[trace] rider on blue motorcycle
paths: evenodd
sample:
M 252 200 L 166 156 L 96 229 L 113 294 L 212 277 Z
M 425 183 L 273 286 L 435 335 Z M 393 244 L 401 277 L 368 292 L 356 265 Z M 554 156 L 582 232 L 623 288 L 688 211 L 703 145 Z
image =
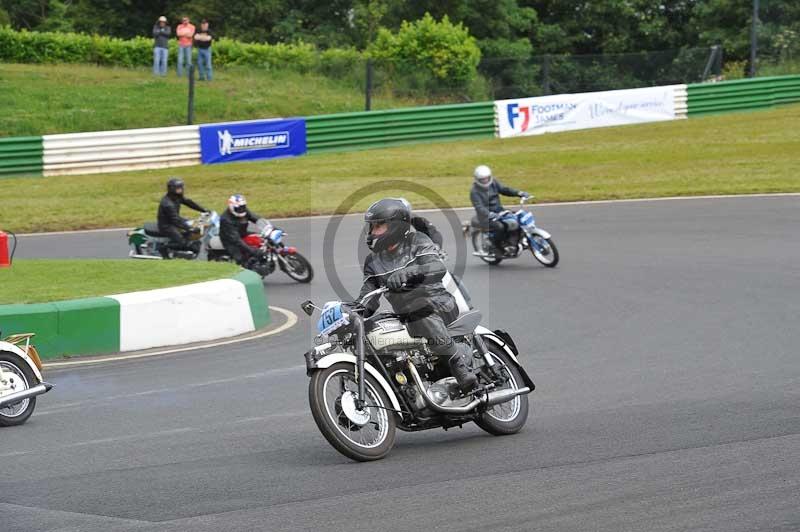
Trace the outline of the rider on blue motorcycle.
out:
M 499 213 L 505 210 L 498 196 L 502 195 L 526 198 L 530 196 L 527 192 L 521 191 L 504 185 L 492 175 L 491 169 L 485 165 L 480 165 L 474 169 L 474 182 L 469 196 L 476 211 L 478 223 L 484 229 L 491 231 L 493 235 L 492 241 L 498 253 L 503 254 L 513 254 L 517 246 L 506 246 L 511 249 L 503 249 L 510 229 L 508 223 L 500 219 Z
M 228 198 L 228 208 L 220 217 L 219 233 L 220 239 L 226 251 L 237 264 L 262 274 L 259 270 L 257 254 L 258 250 L 248 245 L 243 239 L 248 233 L 248 226 L 250 222 L 257 223 L 261 216 L 249 210 L 245 197 L 240 194 L 234 194 Z
M 168 245 L 170 249 L 182 251 L 191 251 L 198 255 L 201 245 L 200 241 L 190 242 L 187 237 L 190 230 L 190 221 L 180 216 L 181 205 L 185 205 L 194 210 L 201 212 L 209 212 L 205 208 L 188 198 L 184 197 L 184 180 L 177 178 L 170 178 L 167 183 L 167 194 L 161 199 L 157 215 L 158 231 L 168 237 L 170 241 Z
M 412 336 L 425 338 L 432 352 L 448 362 L 452 376 L 456 379 L 462 391 L 467 392 L 476 387 L 477 379 L 469 367 L 470 346 L 454 342 L 447 332 L 447 325 L 458 317 L 459 310 L 455 300 L 441 282 L 448 270 L 440 257 L 440 250 L 425 233 L 411 231 L 411 213 L 406 202 L 395 198 L 385 198 L 373 204 L 364 215 L 367 228 L 366 244 L 372 252 L 366 259 L 364 265 L 364 281 L 359 298 L 380 287 L 389 288 L 386 297 L 396 313 L 403 315 L 409 332 Z M 373 299 L 368 305 L 365 316 L 371 316 L 379 308 L 379 301 Z

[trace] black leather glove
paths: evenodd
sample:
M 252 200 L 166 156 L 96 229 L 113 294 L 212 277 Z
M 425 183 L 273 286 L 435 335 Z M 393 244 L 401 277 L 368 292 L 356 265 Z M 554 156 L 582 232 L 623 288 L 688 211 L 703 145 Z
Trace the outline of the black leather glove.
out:
M 526 198 L 530 197 L 530 194 L 527 192 L 523 191 L 519 191 L 518 194 L 519 197 Z
M 399 291 L 409 287 L 417 283 L 421 280 L 422 276 L 416 267 L 411 266 L 399 270 L 393 273 L 387 278 L 386 283 L 387 288 L 392 291 Z

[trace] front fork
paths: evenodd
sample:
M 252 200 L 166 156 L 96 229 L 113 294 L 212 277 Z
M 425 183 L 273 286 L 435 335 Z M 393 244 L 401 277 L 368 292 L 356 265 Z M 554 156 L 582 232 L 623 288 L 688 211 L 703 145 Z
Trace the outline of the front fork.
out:
M 354 326 L 356 337 L 356 362 L 355 377 L 358 388 L 358 396 L 355 407 L 359 410 L 363 410 L 366 404 L 366 395 L 364 371 L 365 361 L 365 349 L 364 322 L 362 317 L 355 313 L 350 313 L 354 320 Z
M 495 363 L 492 358 L 483 338 L 478 334 L 473 335 L 475 345 L 479 353 L 483 358 L 486 364 L 490 369 L 490 371 L 494 372 Z

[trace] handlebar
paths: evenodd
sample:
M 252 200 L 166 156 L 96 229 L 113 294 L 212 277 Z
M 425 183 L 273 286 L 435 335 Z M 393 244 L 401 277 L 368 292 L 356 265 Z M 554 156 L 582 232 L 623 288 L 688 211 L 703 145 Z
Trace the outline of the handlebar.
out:
M 523 205 L 529 201 L 531 201 L 534 199 L 534 195 L 528 195 L 530 196 L 520 197 L 520 201 L 519 204 L 522 205 Z

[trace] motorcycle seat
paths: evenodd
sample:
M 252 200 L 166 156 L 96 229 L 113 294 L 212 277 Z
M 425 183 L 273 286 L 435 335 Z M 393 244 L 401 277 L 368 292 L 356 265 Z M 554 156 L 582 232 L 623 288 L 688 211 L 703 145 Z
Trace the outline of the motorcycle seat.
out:
M 460 315 L 457 319 L 450 323 L 447 327 L 448 334 L 452 337 L 464 336 L 473 333 L 475 329 L 480 323 L 482 319 L 482 313 L 477 310 L 470 310 Z
M 145 222 L 143 226 L 145 234 L 149 236 L 156 237 L 166 237 L 166 235 L 162 234 L 159 230 L 157 222 Z

